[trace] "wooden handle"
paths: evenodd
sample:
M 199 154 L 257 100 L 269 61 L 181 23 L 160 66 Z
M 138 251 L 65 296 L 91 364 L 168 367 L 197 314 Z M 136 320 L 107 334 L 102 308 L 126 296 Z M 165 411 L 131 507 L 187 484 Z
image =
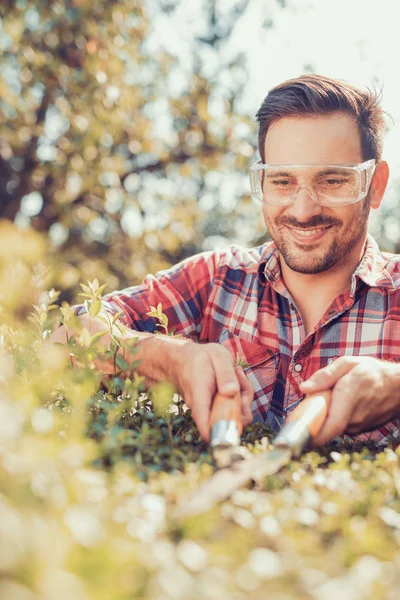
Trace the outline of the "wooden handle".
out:
M 326 419 L 331 399 L 332 392 L 330 389 L 325 391 L 309 395 L 296 407 L 286 420 L 286 424 L 293 421 L 301 421 L 307 428 L 311 437 L 317 436 L 321 429 Z
M 242 432 L 241 407 L 241 397 L 239 392 L 234 396 L 224 396 L 218 392 L 215 396 L 212 404 L 209 424 L 210 430 L 216 422 L 220 420 L 235 421 L 237 425 L 240 436 Z

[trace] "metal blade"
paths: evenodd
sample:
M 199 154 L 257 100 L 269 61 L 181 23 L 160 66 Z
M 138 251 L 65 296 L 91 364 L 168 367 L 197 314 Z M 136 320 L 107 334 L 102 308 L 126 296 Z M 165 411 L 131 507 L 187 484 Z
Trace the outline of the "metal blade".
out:
M 291 457 L 291 450 L 287 448 L 282 448 L 276 449 L 274 448 L 269 451 L 261 453 L 248 460 L 234 462 L 231 467 L 222 469 L 218 471 L 198 489 L 192 497 L 180 503 L 176 511 L 178 517 L 186 517 L 198 515 L 208 510 L 217 503 L 229 498 L 233 492 L 252 480 L 258 480 L 275 473 L 288 463 Z

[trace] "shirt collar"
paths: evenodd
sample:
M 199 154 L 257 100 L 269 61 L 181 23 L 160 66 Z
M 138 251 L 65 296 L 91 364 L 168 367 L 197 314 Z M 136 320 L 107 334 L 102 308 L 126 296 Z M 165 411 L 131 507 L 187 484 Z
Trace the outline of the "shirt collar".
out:
M 393 290 L 395 288 L 393 280 L 387 269 L 387 261 L 380 251 L 377 243 L 371 235 L 368 235 L 366 242 L 363 256 L 352 277 L 350 294 L 354 297 L 358 281 L 360 280 L 370 287 L 374 287 Z
M 395 286 L 391 276 L 386 268 L 387 264 L 387 260 L 383 257 L 376 242 L 372 236 L 368 234 L 363 255 L 361 260 L 352 276 L 350 294 L 353 298 L 360 280 L 370 287 L 375 287 L 389 289 L 393 290 Z M 276 283 L 281 276 L 279 257 L 279 252 L 274 242 L 270 242 L 265 245 L 262 253 L 258 271 L 259 281 L 265 285 L 267 281 L 272 284 Z
M 265 245 L 261 255 L 261 260 L 259 265 L 258 272 L 259 279 L 264 285 L 267 281 L 272 284 L 281 277 L 281 273 L 279 259 L 279 252 L 274 242 L 270 242 Z

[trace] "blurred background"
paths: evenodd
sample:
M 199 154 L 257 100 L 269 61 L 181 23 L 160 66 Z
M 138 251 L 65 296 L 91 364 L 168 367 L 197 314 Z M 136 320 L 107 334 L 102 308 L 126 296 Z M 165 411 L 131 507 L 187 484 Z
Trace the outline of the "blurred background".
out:
M 49 239 L 49 255 L 55 259 L 56 285 L 66 300 L 74 299 L 80 282 L 96 277 L 111 290 L 139 282 L 145 274 L 166 267 L 194 253 L 234 243 L 253 246 L 266 238 L 259 206 L 251 202 L 247 170 L 257 158 L 255 114 L 269 89 L 286 79 L 308 71 L 348 80 L 358 86 L 382 89 L 382 103 L 388 114 L 384 156 L 389 162 L 393 173 L 383 207 L 372 219 L 371 229 L 384 250 L 400 252 L 400 159 L 400 87 L 398 77 L 399 42 L 396 0 L 323 0 L 64 0 L 2 0 L 0 10 L 0 219 L 14 221 L 19 228 L 34 228 Z

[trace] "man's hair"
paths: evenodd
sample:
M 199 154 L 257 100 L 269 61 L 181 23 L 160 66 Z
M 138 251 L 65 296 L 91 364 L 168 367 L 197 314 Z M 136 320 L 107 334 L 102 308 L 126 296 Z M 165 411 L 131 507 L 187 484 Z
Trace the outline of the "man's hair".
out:
M 256 116 L 259 128 L 258 139 L 260 153 L 263 163 L 265 158 L 264 151 L 265 138 L 269 127 L 272 123 L 283 117 L 292 116 L 301 116 L 324 115 L 338 111 L 346 112 L 355 118 L 359 129 L 363 161 L 374 159 L 381 160 L 384 129 L 385 125 L 384 113 L 380 105 L 380 94 L 369 90 L 365 91 L 359 89 L 349 83 L 314 74 L 306 74 L 296 78 L 288 80 L 271 89 L 262 104 Z

